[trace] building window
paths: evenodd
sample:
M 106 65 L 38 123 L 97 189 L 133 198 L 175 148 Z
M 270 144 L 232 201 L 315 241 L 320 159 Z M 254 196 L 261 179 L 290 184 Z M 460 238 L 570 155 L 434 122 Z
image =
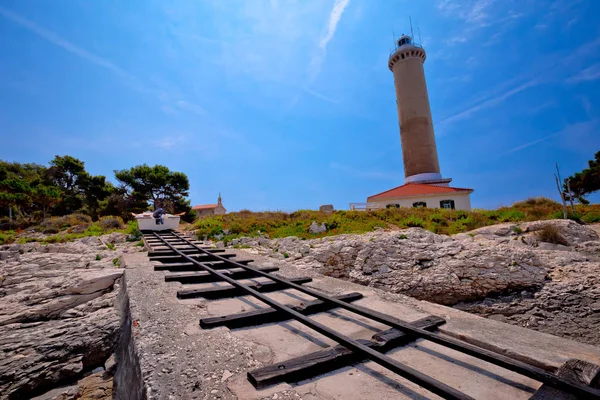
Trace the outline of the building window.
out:
M 387 203 L 386 208 L 390 209 L 391 208 L 400 208 L 400 204 L 388 204 Z
M 449 209 L 455 209 L 455 204 L 454 200 L 443 200 L 441 201 L 440 202 L 440 208 Z
M 427 207 L 426 202 L 414 202 L 413 205 L 414 208 L 425 208 Z

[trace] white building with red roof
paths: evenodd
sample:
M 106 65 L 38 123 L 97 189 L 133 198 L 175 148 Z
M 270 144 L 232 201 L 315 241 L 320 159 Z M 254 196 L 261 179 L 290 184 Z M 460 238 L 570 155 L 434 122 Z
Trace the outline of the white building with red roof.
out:
M 472 189 L 458 188 L 433 184 L 411 183 L 407 183 L 403 185 L 369 197 L 366 204 L 371 204 L 371 208 L 382 208 L 415 207 L 438 208 L 466 210 L 471 210 L 470 199 L 470 195 L 473 191 Z
M 211 204 L 197 205 L 192 207 L 192 211 L 195 211 L 198 217 L 210 215 L 221 215 L 226 213 L 226 209 L 222 204 L 221 194 L 219 192 L 218 203 L 216 204 Z
M 393 74 L 396 93 L 396 100 L 400 131 L 405 179 L 405 184 L 368 197 L 366 204 L 350 204 L 350 209 L 371 209 L 397 207 L 413 207 L 444 208 L 471 211 L 470 196 L 474 189 L 456 188 L 450 186 L 451 178 L 443 178 L 440 169 L 430 107 L 423 66 L 426 58 L 426 53 L 422 46 L 414 42 L 414 38 L 403 34 L 395 43 L 395 47 L 388 60 L 388 67 Z

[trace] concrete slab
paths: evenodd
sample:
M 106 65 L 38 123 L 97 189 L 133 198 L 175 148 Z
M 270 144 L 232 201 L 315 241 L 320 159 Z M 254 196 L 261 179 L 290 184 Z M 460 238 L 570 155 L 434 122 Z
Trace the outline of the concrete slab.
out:
M 414 300 L 414 306 L 422 311 L 445 318 L 447 323 L 438 330 L 448 335 L 540 367 L 552 372 L 569 359 L 574 358 L 600 365 L 600 348 L 547 334 L 473 315 L 451 308 L 427 302 Z
M 203 330 L 198 327 L 200 317 L 216 316 L 246 311 L 263 306 L 260 302 L 249 297 L 209 301 L 202 299 L 176 300 L 176 290 L 202 285 L 183 285 L 177 282 L 164 282 L 165 272 L 155 272 L 147 258 L 140 253 L 125 257 L 125 278 L 130 298 L 135 352 L 139 355 L 143 381 L 149 388 L 149 399 L 181 399 L 348 399 L 433 399 L 438 397 L 372 362 L 363 363 L 295 384 L 283 384 L 257 391 L 246 379 L 246 371 L 319 350 L 335 343 L 294 321 L 233 330 L 222 328 Z M 479 344 L 500 350 L 509 355 L 525 358 L 549 369 L 557 367 L 568 357 L 576 357 L 600 364 L 600 349 L 471 315 L 457 310 L 318 275 L 313 271 L 297 270 L 284 261 L 265 259 L 252 255 L 258 266 L 280 266 L 280 274 L 287 277 L 313 276 L 313 282 L 305 285 L 336 295 L 357 291 L 366 297 L 355 303 L 395 316 L 409 322 L 431 314 L 446 318 L 448 323 L 439 330 L 445 334 Z M 528 399 L 541 383 L 429 342 L 419 341 L 391 352 L 390 356 L 478 399 Z M 354 338 L 370 338 L 374 333 L 388 327 L 337 308 L 329 312 L 317 314 L 310 317 Z M 296 304 L 313 299 L 295 290 L 267 294 L 282 303 Z M 249 258 L 248 254 L 238 250 L 239 258 Z

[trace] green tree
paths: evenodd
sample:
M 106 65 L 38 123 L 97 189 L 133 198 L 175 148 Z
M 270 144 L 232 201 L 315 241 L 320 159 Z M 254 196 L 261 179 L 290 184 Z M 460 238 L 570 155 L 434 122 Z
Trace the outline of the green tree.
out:
M 566 193 L 576 199 L 583 204 L 588 204 L 586 197 L 591 194 L 599 190 L 600 190 L 600 150 L 594 154 L 594 159 L 588 161 L 588 168 L 584 169 L 565 179 L 563 187 Z M 568 189 L 570 186 L 570 194 Z
M 151 167 L 146 164 L 142 164 L 126 170 L 115 171 L 115 177 L 123 186 L 127 192 L 127 196 L 131 199 L 136 202 L 142 201 L 146 202 L 151 202 L 154 209 L 161 207 L 172 213 L 186 212 L 190 209 L 189 202 L 186 203 L 185 199 L 189 194 L 189 181 L 186 175 L 180 172 L 170 171 L 166 166 L 158 165 Z
M 81 190 L 81 195 L 83 199 L 85 212 L 90 215 L 93 219 L 97 219 L 101 208 L 101 203 L 111 195 L 115 190 L 114 186 L 109 182 L 107 181 L 105 176 L 94 176 L 90 175 L 86 172 L 79 177 L 79 186 Z
M 39 184 L 31 190 L 31 194 L 30 195 L 32 202 L 40 208 L 42 213 L 42 218 L 46 219 L 49 210 L 56 205 L 61 202 L 61 194 L 59 188 L 52 186 L 48 186 L 43 184 Z
M 82 193 L 83 189 L 82 184 L 87 174 L 84 166 L 84 162 L 71 156 L 57 156 L 50 162 L 50 166 L 48 173 L 49 178 L 54 185 L 60 189 L 61 193 L 62 201 L 54 210 L 56 214 L 63 215 L 72 213 L 82 208 L 84 199 Z
M 36 218 L 36 213 L 44 219 L 49 209 L 60 201 L 60 190 L 49 181 L 46 167 L 38 164 L 22 164 L 14 162 L 10 162 L 0 161 L 0 204 L 3 214 L 8 213 L 8 207 L 12 208 L 18 218 L 29 221 Z

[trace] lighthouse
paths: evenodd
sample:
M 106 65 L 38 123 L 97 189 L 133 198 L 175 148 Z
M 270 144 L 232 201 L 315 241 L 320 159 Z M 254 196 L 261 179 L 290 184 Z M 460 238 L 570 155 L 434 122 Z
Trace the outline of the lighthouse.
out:
M 426 59 L 426 52 L 419 44 L 415 44 L 410 36 L 403 35 L 396 41 L 394 50 L 391 54 L 388 63 L 388 68 L 393 72 L 398 117 L 404 167 L 405 183 L 416 182 L 429 182 L 446 183 L 451 180 L 442 180 L 439 164 L 429 100 L 424 70 L 424 63 Z
M 426 57 L 425 49 L 409 35 L 403 35 L 394 41 L 394 47 L 388 59 L 388 68 L 393 74 L 404 169 L 404 184 L 367 198 L 366 209 L 408 207 L 420 207 L 471 210 L 470 195 L 474 189 L 450 187 L 451 178 L 443 178 L 440 169 L 424 68 Z

